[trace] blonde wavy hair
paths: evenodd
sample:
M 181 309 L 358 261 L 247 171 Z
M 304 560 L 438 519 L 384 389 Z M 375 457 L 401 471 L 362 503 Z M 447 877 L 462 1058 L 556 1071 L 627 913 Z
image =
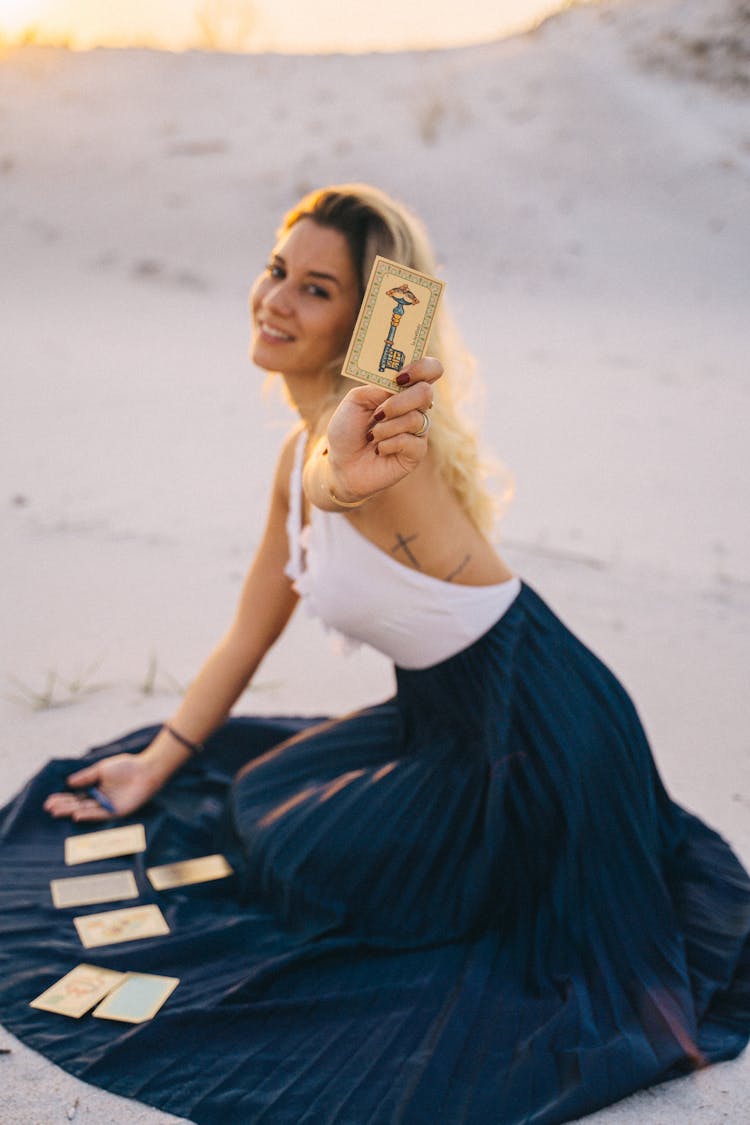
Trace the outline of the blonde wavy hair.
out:
M 511 487 L 506 473 L 500 500 L 490 493 L 484 482 L 490 471 L 497 473 L 497 468 L 480 455 L 476 433 L 461 414 L 460 405 L 466 401 L 472 388 L 473 361 L 463 344 L 443 302 L 433 323 L 428 350 L 442 362 L 446 374 L 436 383 L 430 442 L 439 471 L 475 525 L 485 532 L 490 531 L 499 510 L 509 498 Z M 280 237 L 303 218 L 310 218 L 321 226 L 335 229 L 346 238 L 359 280 L 361 298 L 364 293 L 375 256 L 379 254 L 406 266 L 434 276 L 437 272 L 435 257 L 424 227 L 417 217 L 382 191 L 366 184 L 351 183 L 323 188 L 307 194 L 285 215 L 279 233 Z M 351 381 L 341 375 L 342 355 L 331 366 L 332 396 L 336 402 L 351 388 Z

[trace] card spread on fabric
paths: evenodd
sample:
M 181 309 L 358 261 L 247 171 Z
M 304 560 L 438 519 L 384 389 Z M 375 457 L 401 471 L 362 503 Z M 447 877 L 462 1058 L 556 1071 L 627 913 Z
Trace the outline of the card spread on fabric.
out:
M 77 1019 L 85 1014 L 114 988 L 124 980 L 127 974 L 81 963 L 29 1003 L 31 1007 Z
M 119 870 L 102 874 L 57 879 L 50 882 L 50 889 L 54 906 L 58 908 L 67 908 L 137 898 L 139 893 L 133 873 L 129 870 Z
M 441 281 L 377 255 L 374 263 L 343 367 L 343 374 L 359 381 L 373 383 L 394 392 L 401 390 L 395 379 L 405 365 L 423 356 L 444 285 Z
M 165 890 L 187 885 L 222 879 L 233 874 L 233 870 L 223 855 L 216 854 L 167 864 L 147 869 L 146 873 L 153 887 L 157 890 Z
M 76 917 L 73 921 L 83 946 L 88 948 L 147 938 L 170 933 L 166 920 L 158 906 L 151 904 L 142 906 Z
M 131 973 L 126 975 L 122 982 L 92 1013 L 94 1017 L 132 1023 L 141 1023 L 153 1018 L 179 983 L 179 978 L 168 977 L 148 974 Z
M 73 836 L 65 838 L 65 864 L 72 865 L 141 852 L 146 848 L 145 830 L 143 824 L 135 824 Z

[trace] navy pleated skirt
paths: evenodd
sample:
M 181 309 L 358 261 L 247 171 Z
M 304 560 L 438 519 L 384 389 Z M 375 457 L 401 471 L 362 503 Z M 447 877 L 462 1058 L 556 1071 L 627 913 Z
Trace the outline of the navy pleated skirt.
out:
M 633 705 L 616 679 L 525 584 L 516 602 L 491 631 L 463 652 L 427 670 L 398 672 L 394 699 L 339 720 L 233 718 L 136 818 L 146 824 L 147 853 L 87 866 L 87 874 L 133 865 L 143 902 L 158 902 L 171 926 L 169 936 L 83 951 L 71 918 L 108 907 L 53 909 L 48 880 L 72 874 L 63 864 L 63 839 L 91 828 L 50 820 L 41 805 L 81 760 L 53 760 L 3 812 L 0 857 L 0 1013 L 7 1027 L 32 1047 L 82 1079 L 202 1123 L 285 1125 L 550 1125 L 575 1118 L 655 1082 L 740 1052 L 750 1033 L 750 880 L 724 841 L 666 795 Z M 75 1021 L 29 1008 L 31 999 L 80 962 L 179 977 L 181 982 L 155 1020 L 135 1027 L 86 1017 Z M 229 880 L 158 893 L 145 880 L 145 867 L 217 851 L 227 854 L 237 873 Z M 91 751 L 86 760 L 145 747 L 156 732 L 152 727 Z

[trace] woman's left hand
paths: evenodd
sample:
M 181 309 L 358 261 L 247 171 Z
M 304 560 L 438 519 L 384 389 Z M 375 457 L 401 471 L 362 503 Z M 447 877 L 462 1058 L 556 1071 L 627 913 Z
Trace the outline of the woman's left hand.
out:
M 429 416 L 427 412 L 433 404 L 433 385 L 443 374 L 442 364 L 434 357 L 425 357 L 405 367 L 401 375 L 408 375 L 409 381 L 399 393 L 393 394 L 375 385 L 364 384 L 349 391 L 332 416 L 327 429 L 329 466 L 332 488 L 336 496 L 347 501 L 369 496 L 393 485 L 413 471 L 424 459 L 428 448 Z

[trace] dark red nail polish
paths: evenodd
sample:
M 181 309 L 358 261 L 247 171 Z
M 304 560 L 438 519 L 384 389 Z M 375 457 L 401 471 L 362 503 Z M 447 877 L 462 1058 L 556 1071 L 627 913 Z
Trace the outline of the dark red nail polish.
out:
M 376 455 L 379 455 L 379 446 L 376 445 L 374 451 Z
M 396 378 L 396 382 L 401 386 L 407 386 L 410 382 L 410 376 L 408 372 L 401 372 Z
M 369 442 L 373 441 L 374 437 L 372 432 L 368 430 L 366 434 L 366 441 Z
M 382 422 L 385 418 L 385 414 L 382 410 L 374 415 L 374 423 Z

